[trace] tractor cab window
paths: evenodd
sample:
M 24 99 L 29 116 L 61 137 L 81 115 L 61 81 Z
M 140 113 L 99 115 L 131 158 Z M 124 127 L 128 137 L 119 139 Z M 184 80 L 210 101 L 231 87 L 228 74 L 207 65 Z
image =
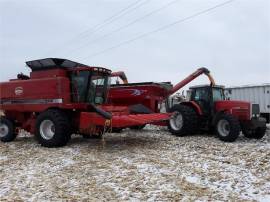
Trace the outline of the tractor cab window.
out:
M 194 91 L 193 100 L 196 101 L 202 101 L 209 102 L 210 95 L 209 97 L 209 92 L 208 88 L 199 88 L 195 90 Z
M 210 94 L 209 87 L 204 87 L 202 88 L 197 88 L 192 90 L 192 93 L 191 100 L 196 102 L 200 107 L 204 114 L 209 114 L 210 112 L 211 95 Z
M 225 100 L 225 98 L 224 94 L 223 89 L 219 88 L 213 88 L 213 101 Z

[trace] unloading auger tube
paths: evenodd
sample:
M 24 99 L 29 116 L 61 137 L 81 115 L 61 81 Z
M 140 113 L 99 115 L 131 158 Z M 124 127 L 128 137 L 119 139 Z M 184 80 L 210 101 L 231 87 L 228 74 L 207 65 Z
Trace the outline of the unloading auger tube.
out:
M 122 71 L 118 71 L 120 72 L 112 72 L 110 76 L 111 77 L 119 77 L 123 82 L 123 84 L 128 84 L 128 80 L 126 74 Z
M 186 85 L 201 75 L 204 74 L 208 77 L 211 86 L 215 85 L 215 83 L 214 79 L 211 75 L 209 70 L 207 68 L 203 67 L 196 70 L 196 71 L 188 76 L 184 79 L 178 83 L 169 91 L 168 96 L 172 95 L 173 94 Z

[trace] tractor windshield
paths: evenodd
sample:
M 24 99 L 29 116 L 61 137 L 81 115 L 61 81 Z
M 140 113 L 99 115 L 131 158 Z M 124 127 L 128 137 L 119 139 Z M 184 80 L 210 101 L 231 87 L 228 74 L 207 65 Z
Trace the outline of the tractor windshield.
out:
M 225 100 L 224 93 L 222 88 L 213 88 L 213 101 L 216 101 Z
M 103 104 L 106 100 L 107 96 L 108 80 L 108 76 L 106 75 L 102 75 L 95 72 L 87 71 L 80 71 L 78 72 L 72 72 L 71 77 L 71 79 L 72 101 L 78 103 L 84 103 Z

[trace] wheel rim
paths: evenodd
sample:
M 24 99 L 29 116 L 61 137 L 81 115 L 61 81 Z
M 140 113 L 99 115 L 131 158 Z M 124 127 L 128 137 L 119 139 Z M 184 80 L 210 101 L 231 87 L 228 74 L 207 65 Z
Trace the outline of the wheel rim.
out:
M 43 138 L 47 140 L 48 140 L 52 139 L 55 134 L 55 127 L 54 123 L 50 120 L 45 120 L 41 122 L 40 127 L 40 134 L 42 137 Z
M 170 120 L 170 125 L 173 130 L 180 130 L 183 126 L 183 117 L 181 113 L 177 112 L 175 112 L 172 116 Z
M 230 125 L 228 121 L 226 120 L 220 120 L 218 123 L 217 128 L 220 135 L 224 137 L 228 136 L 230 132 Z
M 9 130 L 9 129 L 7 125 L 3 123 L 0 123 L 0 136 L 1 138 L 6 136 L 7 134 L 8 136 Z

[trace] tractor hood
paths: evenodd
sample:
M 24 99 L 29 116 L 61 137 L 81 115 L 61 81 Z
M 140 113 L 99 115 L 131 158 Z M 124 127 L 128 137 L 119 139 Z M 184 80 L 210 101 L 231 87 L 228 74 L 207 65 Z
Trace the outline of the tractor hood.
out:
M 222 101 L 216 101 L 215 104 L 215 108 L 216 112 L 223 111 L 224 111 L 233 115 L 239 119 L 240 120 L 250 120 L 251 116 L 250 109 L 250 104 L 249 102 L 241 101 L 228 100 L 224 100 Z

